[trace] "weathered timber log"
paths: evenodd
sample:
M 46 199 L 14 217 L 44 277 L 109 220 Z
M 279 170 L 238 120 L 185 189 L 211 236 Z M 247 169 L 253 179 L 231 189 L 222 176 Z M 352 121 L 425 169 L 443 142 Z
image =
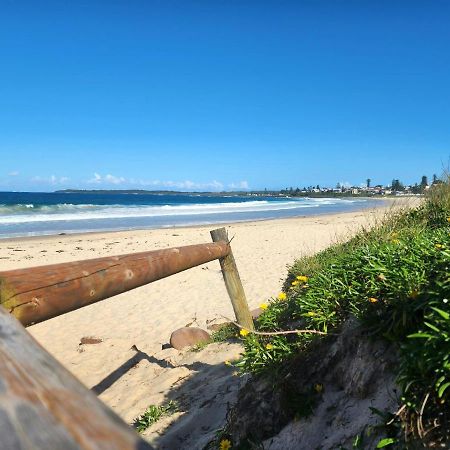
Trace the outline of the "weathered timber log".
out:
M 31 337 L 17 320 L 0 307 L 0 449 L 5 450 L 30 449 L 99 450 L 112 450 L 151 449 L 152 447 L 144 441 L 129 427 L 66 370 Z
M 219 259 L 227 291 L 230 297 L 236 318 L 239 324 L 249 330 L 254 330 L 254 325 L 251 313 L 249 309 L 244 290 L 238 271 L 233 254 L 230 247 L 229 253 Z M 227 233 L 224 227 L 210 232 L 213 241 L 217 243 L 221 242 L 229 245 Z
M 228 255 L 230 248 L 224 241 L 219 243 L 201 244 L 161 250 L 145 252 L 66 263 L 0 272 L 0 304 L 25 326 L 37 323 L 132 289 L 193 267 Z

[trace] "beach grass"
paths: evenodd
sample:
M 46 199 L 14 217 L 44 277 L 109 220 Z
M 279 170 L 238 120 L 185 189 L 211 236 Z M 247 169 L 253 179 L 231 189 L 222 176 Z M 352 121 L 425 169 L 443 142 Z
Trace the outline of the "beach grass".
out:
M 152 425 L 157 422 L 163 417 L 168 416 L 174 413 L 178 410 L 177 404 L 173 401 L 169 401 L 168 403 L 161 405 L 151 405 L 145 410 L 146 411 L 134 420 L 133 425 L 139 433 L 143 432 Z

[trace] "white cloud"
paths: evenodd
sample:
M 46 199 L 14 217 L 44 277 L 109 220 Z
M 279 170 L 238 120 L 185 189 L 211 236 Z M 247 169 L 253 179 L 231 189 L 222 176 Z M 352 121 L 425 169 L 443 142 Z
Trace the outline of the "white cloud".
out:
M 87 182 L 90 184 L 111 184 L 118 185 L 127 182 L 127 180 L 123 177 L 118 177 L 111 174 L 106 174 L 108 175 L 103 176 L 96 172 L 95 171 L 93 178 L 89 179 Z
M 228 185 L 229 188 L 232 189 L 240 189 L 244 190 L 249 189 L 249 185 L 247 181 L 239 181 L 241 182 L 234 183 L 234 182 Z
M 93 184 L 98 184 L 102 182 L 102 177 L 98 173 L 94 173 L 94 177 L 93 178 L 88 180 L 88 183 Z
M 223 190 L 224 187 L 223 184 L 215 180 L 214 181 L 209 184 L 209 185 L 211 188 L 219 190 Z
M 69 177 L 52 175 L 48 177 L 35 176 L 31 178 L 31 182 L 39 184 L 46 184 L 55 186 L 56 185 L 61 185 L 66 183 L 71 179 L 67 178 Z
M 209 189 L 218 191 L 223 189 L 224 185 L 220 182 L 215 180 L 205 183 L 201 183 L 193 182 L 189 180 L 179 182 L 163 182 L 165 186 L 170 186 L 178 189 L 193 190 L 209 190 Z
M 104 185 L 126 185 L 131 188 L 136 187 L 151 189 L 171 190 L 190 191 L 223 191 L 225 187 L 223 183 L 217 180 L 213 180 L 208 182 L 197 182 L 190 180 L 177 181 L 169 180 L 162 180 L 158 179 L 152 180 L 148 180 L 131 178 L 127 178 L 110 174 L 104 175 L 95 172 L 92 178 L 86 181 L 89 184 Z M 227 185 L 227 188 L 243 190 L 249 189 L 249 184 L 245 180 Z
M 123 177 L 117 177 L 110 174 L 107 174 L 104 178 L 104 179 L 107 183 L 116 184 L 121 184 L 126 182 L 126 179 Z
M 9 173 L 8 172 L 8 176 L 15 177 L 13 176 L 17 176 L 19 175 L 19 171 L 13 171 Z
M 194 182 L 190 180 L 180 181 L 175 181 L 167 180 L 169 181 L 153 180 L 141 180 L 137 183 L 144 187 L 156 187 L 168 189 L 193 190 L 210 190 L 219 191 L 224 189 L 224 184 L 216 180 L 210 181 L 212 182 L 200 183 Z

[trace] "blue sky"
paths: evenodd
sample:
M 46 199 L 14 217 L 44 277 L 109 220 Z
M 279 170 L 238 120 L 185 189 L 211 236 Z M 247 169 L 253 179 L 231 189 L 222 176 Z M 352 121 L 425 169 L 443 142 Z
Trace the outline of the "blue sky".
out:
M 340 181 L 358 185 L 370 177 L 374 183 L 389 183 L 394 177 L 409 183 L 442 171 L 448 165 L 450 153 L 450 3 L 437 1 L 244 1 L 137 1 L 40 1 L 0 0 L 0 190 L 49 191 L 64 188 L 127 188 L 200 190 L 284 188 L 314 184 L 333 185 Z

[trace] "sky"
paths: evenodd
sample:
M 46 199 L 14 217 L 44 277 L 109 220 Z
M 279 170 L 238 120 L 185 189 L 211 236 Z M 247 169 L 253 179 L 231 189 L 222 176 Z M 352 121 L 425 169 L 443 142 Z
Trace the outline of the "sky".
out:
M 408 184 L 420 181 L 422 175 L 440 174 L 448 167 L 450 154 L 450 2 L 439 1 L 319 0 L 291 1 L 183 0 L 36 1 L 0 0 L 0 190 L 45 191 L 68 188 L 93 189 L 131 189 L 213 190 L 274 189 L 311 185 L 334 186 L 337 182 L 358 185 L 370 177 L 372 184 L 389 184 L 394 177 Z

